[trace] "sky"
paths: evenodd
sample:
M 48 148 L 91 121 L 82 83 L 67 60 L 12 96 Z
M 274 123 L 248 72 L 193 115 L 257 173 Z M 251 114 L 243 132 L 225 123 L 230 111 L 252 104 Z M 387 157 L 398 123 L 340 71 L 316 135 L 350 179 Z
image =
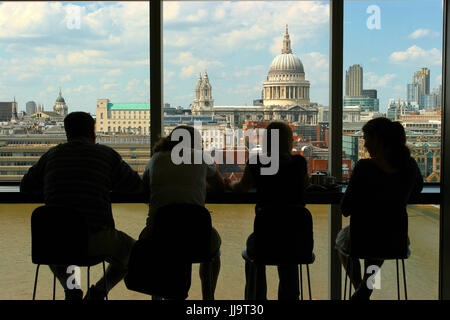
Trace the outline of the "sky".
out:
M 12 101 L 14 97 L 19 104 L 19 110 L 24 110 L 26 102 L 32 100 L 49 110 L 53 107 L 60 86 L 70 112 L 79 110 L 95 113 L 96 99 L 107 98 L 114 102 L 148 102 L 150 94 L 149 27 L 149 10 L 147 2 L 86 2 L 82 3 L 58 2 L 2 2 L 0 8 L 0 101 Z M 306 79 L 311 83 L 310 100 L 328 107 L 329 79 L 329 1 L 324 1 L 167 1 L 163 8 L 163 26 L 164 102 L 187 108 L 192 102 L 198 74 L 206 69 L 212 86 L 214 105 L 252 105 L 253 100 L 261 97 L 262 83 L 266 77 L 272 60 L 280 53 L 286 24 L 288 25 L 292 49 L 304 65 Z M 385 112 L 389 99 L 406 98 L 406 83 L 411 83 L 414 72 L 425 66 L 431 70 L 431 88 L 437 87 L 441 82 L 442 26 L 442 0 L 407 0 L 401 1 L 346 1 L 344 11 L 344 73 L 352 64 L 360 64 L 364 70 L 364 89 L 377 89 L 380 100 L 380 111 Z

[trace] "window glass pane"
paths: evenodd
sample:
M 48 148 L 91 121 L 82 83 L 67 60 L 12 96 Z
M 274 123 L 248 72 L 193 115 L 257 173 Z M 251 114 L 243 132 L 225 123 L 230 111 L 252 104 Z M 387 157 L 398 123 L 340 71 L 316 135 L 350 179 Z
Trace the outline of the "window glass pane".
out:
M 441 102 L 442 60 L 442 33 L 443 13 L 441 0 L 412 0 L 410 1 L 346 1 L 344 16 L 344 78 L 343 143 L 344 159 L 350 159 L 352 167 L 358 159 L 369 157 L 364 145 L 361 128 L 370 119 L 381 116 L 400 122 L 406 130 L 407 143 L 413 157 L 417 162 L 424 178 L 425 182 L 440 182 Z M 406 15 L 408 19 L 398 19 L 399 15 Z M 344 161 L 343 167 L 347 166 Z
M 64 115 L 74 111 L 84 111 L 90 113 L 96 120 L 97 142 L 114 147 L 132 167 L 142 173 L 149 158 L 149 107 L 149 3 L 143 2 L 5 2 L 0 4 L 0 63 L 3 79 L 0 84 L 0 181 L 19 181 L 24 173 L 51 147 L 66 141 L 63 125 Z M 134 117 L 133 110 L 142 110 L 141 119 Z
M 0 290 L 0 300 L 29 300 L 32 290 L 36 265 L 32 264 L 30 258 L 30 214 L 39 204 L 0 204 L 0 232 L 3 236 L 0 244 L 0 248 L 4 254 L 0 262 L 0 271 L 3 275 L 0 279 L 1 288 L 11 288 L 11 290 Z M 244 298 L 245 273 L 244 268 L 244 261 L 240 255 L 248 235 L 253 230 L 253 218 L 254 214 L 253 205 L 245 204 L 236 205 L 218 204 L 208 204 L 208 208 L 212 213 L 212 223 L 222 236 L 221 257 L 221 268 L 216 289 L 215 298 L 221 300 L 240 300 Z M 315 251 L 316 261 L 310 267 L 312 294 L 313 299 L 327 299 L 327 265 L 328 261 L 327 234 L 328 222 L 327 218 L 328 206 L 324 205 L 307 206 L 314 214 Z M 142 229 L 143 217 L 147 216 L 148 208 L 147 204 L 113 204 L 112 208 L 115 220 L 116 228 L 137 239 Z M 52 274 L 48 268 L 39 268 L 39 282 L 37 292 L 37 299 L 50 299 L 52 290 L 53 278 Z M 149 296 L 127 289 L 122 280 L 109 294 L 110 300 L 148 300 Z M 198 274 L 199 264 L 192 264 L 192 282 L 188 298 L 190 300 L 201 300 L 201 283 Z M 276 267 L 267 267 L 268 299 L 272 300 L 277 299 L 278 276 Z M 99 279 L 102 275 L 103 269 L 99 266 L 91 268 L 90 279 Z M 86 268 L 81 268 L 81 284 L 84 291 L 86 284 Z M 304 295 L 307 295 L 306 267 L 303 268 Z M 57 287 L 56 294 L 56 300 L 64 299 L 64 291 Z
M 203 146 L 206 150 L 213 151 L 221 172 L 233 179 L 240 177 L 249 152 L 259 150 L 262 141 L 250 135 L 274 120 L 288 122 L 294 132 L 294 152 L 302 154 L 308 159 L 310 173 L 317 171 L 326 171 L 328 167 L 328 119 L 326 114 L 329 88 L 329 5 L 327 1 L 264 1 L 260 2 L 248 1 L 225 2 L 219 1 L 166 1 L 164 5 L 164 99 L 165 103 L 164 128 L 165 135 L 180 123 L 191 124 L 198 120 L 201 125 Z M 241 137 L 246 133 L 246 138 L 228 139 L 233 133 Z M 224 149 L 235 152 L 224 156 Z
M 240 180 L 249 154 L 262 149 L 261 140 L 251 135 L 257 130 L 265 128 L 272 120 L 287 122 L 294 131 L 293 153 L 302 154 L 308 162 L 309 174 L 321 171 L 328 171 L 328 120 L 329 78 L 329 1 L 166 1 L 164 5 L 163 33 L 164 37 L 164 131 L 166 135 L 179 124 L 194 125 L 196 120 L 200 122 L 204 149 L 213 152 L 219 172 L 233 180 Z M 244 293 L 225 284 L 244 280 L 244 268 L 237 270 L 236 265 L 244 266 L 240 254 L 252 229 L 254 217 L 254 205 L 248 206 L 244 215 L 231 214 L 241 206 L 228 205 L 218 209 L 213 208 L 213 223 L 218 226 L 224 245 L 231 246 L 232 251 L 223 250 L 223 263 L 229 264 L 228 268 L 223 266 L 219 279 L 225 279 L 223 290 L 224 298 L 241 299 Z M 314 221 L 315 253 L 318 258 L 311 268 L 313 283 L 313 298 L 327 299 L 327 255 L 329 251 L 327 244 L 328 206 L 310 206 Z M 277 272 L 268 268 L 270 299 L 276 298 Z M 246 136 L 238 140 L 229 140 L 230 136 L 241 134 Z M 248 226 L 243 234 L 234 230 L 241 226 Z
M 343 143 L 344 159 L 350 159 L 352 168 L 359 159 L 368 158 L 361 129 L 366 122 L 375 117 L 386 117 L 402 124 L 406 132 L 408 146 L 422 173 L 425 182 L 440 182 L 441 100 L 442 64 L 442 41 L 443 9 L 441 0 L 413 0 L 409 1 L 344 1 L 344 77 Z M 433 205 L 408 206 L 408 232 L 410 240 L 411 257 L 405 261 L 408 285 L 408 299 L 438 299 L 439 233 L 439 206 Z M 381 290 L 374 290 L 373 299 L 396 299 L 395 261 L 388 261 L 381 269 Z M 348 224 L 348 219 L 344 219 L 344 225 Z

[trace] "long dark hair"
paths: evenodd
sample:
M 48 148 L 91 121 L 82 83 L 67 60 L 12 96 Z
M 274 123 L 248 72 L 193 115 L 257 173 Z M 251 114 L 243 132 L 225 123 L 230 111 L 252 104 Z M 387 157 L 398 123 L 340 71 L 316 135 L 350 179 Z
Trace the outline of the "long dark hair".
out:
M 263 144 L 265 145 L 267 154 L 270 154 L 272 141 L 271 132 L 273 130 L 278 130 L 279 134 L 279 139 L 278 143 L 279 147 L 279 155 L 290 155 L 292 151 L 293 143 L 293 134 L 292 130 L 289 125 L 283 122 L 275 121 L 272 122 L 265 128 L 267 132 L 267 136 L 263 140 Z
M 395 169 L 400 169 L 408 163 L 410 156 L 410 151 L 406 144 L 406 136 L 405 131 L 400 122 L 391 120 L 383 117 L 379 117 L 369 121 L 364 125 L 362 129 L 365 135 L 365 136 L 375 138 L 380 142 L 381 148 L 385 155 L 387 162 Z
M 153 153 L 154 153 L 162 151 L 170 151 L 181 141 L 172 141 L 172 136 L 176 130 L 180 129 L 184 129 L 188 131 L 190 135 L 191 143 L 191 148 L 194 149 L 195 147 L 195 138 L 198 137 L 200 138 L 200 146 L 202 146 L 201 135 L 198 130 L 191 126 L 184 125 L 180 125 L 173 129 L 169 135 L 169 136 L 165 137 L 161 137 L 155 145 L 153 149 Z

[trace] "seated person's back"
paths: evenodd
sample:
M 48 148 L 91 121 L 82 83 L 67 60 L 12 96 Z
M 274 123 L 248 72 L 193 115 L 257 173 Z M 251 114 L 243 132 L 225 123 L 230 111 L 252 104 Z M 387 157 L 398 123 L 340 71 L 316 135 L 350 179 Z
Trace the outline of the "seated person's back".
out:
M 114 226 L 110 201 L 110 191 L 137 190 L 141 187 L 141 181 L 137 173 L 131 170 L 127 164 L 123 161 L 118 153 L 110 147 L 89 142 L 84 139 L 75 139 L 52 148 L 45 153 L 38 162 L 23 178 L 21 188 L 23 192 L 35 192 L 41 190 L 44 197 L 44 202 L 48 205 L 63 205 L 78 209 L 81 214 L 85 215 L 90 226 Z
M 305 158 L 300 155 L 286 155 L 280 159 L 279 169 L 275 175 L 265 175 L 261 174 L 261 168 L 268 166 L 260 163 L 258 156 L 256 160 L 251 158 L 248 165 L 253 180 L 253 184 L 256 189 L 258 196 L 258 206 L 262 207 L 270 205 L 305 205 L 304 195 L 305 189 L 305 180 L 307 176 L 307 164 Z M 251 162 L 257 162 L 254 164 Z
M 214 164 L 208 164 L 204 162 L 195 165 L 194 161 L 196 152 L 204 159 L 202 150 L 191 149 L 191 164 L 174 164 L 171 158 L 171 151 L 159 151 L 154 153 L 146 169 L 144 182 L 149 184 L 150 194 L 150 218 L 154 215 L 160 207 L 170 204 L 178 203 L 181 204 L 195 204 L 201 206 L 205 206 L 206 192 L 206 185 L 207 179 L 215 176 L 217 170 Z
M 109 264 L 104 277 L 88 290 L 85 298 L 92 299 L 103 299 L 107 294 L 126 274 L 129 256 L 135 240 L 126 234 L 115 229 L 110 202 L 110 194 L 111 190 L 134 192 L 143 190 L 142 179 L 122 159 L 120 155 L 110 147 L 95 144 L 95 121 L 90 114 L 83 112 L 73 112 L 65 117 L 64 124 L 68 142 L 52 148 L 43 155 L 36 164 L 32 166 L 22 179 L 20 188 L 21 192 L 43 196 L 46 205 L 54 205 L 78 209 L 79 214 L 84 216 L 88 225 L 88 234 L 86 255 L 94 257 L 102 256 Z M 65 290 L 66 299 L 81 299 L 83 294 L 82 289 L 73 289 L 67 288 L 68 280 L 67 266 L 59 265 L 50 265 L 49 267 L 58 279 Z M 64 216 L 64 209 L 59 213 Z

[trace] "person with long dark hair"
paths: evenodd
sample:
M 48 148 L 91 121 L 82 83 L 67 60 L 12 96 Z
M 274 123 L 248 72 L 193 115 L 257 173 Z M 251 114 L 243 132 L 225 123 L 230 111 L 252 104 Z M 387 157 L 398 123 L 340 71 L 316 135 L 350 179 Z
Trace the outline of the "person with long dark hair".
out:
M 370 120 L 364 125 L 362 129 L 364 135 L 365 147 L 370 155 L 370 159 L 362 159 L 357 162 L 354 168 L 347 188 L 341 202 L 341 213 L 346 217 L 350 216 L 350 225 L 342 229 L 338 234 L 336 241 L 336 247 L 340 259 L 344 267 L 348 266 L 350 279 L 356 290 L 351 299 L 369 299 L 373 289 L 366 283 L 372 274 L 365 271 L 361 278 L 361 269 L 359 260 L 351 257 L 366 257 L 364 271 L 372 264 L 380 268 L 383 263 L 382 257 L 395 256 L 406 256 L 409 249 L 408 226 L 406 206 L 411 195 L 420 193 L 423 186 L 423 179 L 416 162 L 410 155 L 410 151 L 406 145 L 406 137 L 404 128 L 399 122 L 395 122 L 383 117 Z
M 186 125 L 177 126 L 167 137 L 161 138 L 155 145 L 152 156 L 143 175 L 145 193 L 150 195 L 150 206 L 146 226 L 142 231 L 139 237 L 141 239 L 151 237 L 154 232 L 155 218 L 160 208 L 172 204 L 185 204 L 205 206 L 207 188 L 211 191 L 223 191 L 225 187 L 223 177 L 218 171 L 212 158 L 203 152 L 201 135 L 198 130 Z M 214 293 L 220 268 L 220 257 L 218 254 L 212 261 L 212 288 Z M 205 264 L 201 262 L 199 271 L 202 284 L 202 291 L 204 298 L 209 289 L 205 280 L 209 271 Z M 211 253 L 218 252 L 221 244 L 221 238 L 213 226 L 211 236 Z M 178 163 L 173 154 L 174 148 L 180 147 L 176 155 L 185 159 L 187 163 Z M 196 159 L 202 160 L 197 164 Z
M 266 128 L 266 137 L 263 142 L 266 152 L 260 156 L 268 155 L 272 162 L 279 162 L 275 174 L 264 174 L 262 170 L 274 164 L 263 164 L 259 154 L 251 156 L 245 168 L 243 176 L 239 182 L 230 185 L 232 190 L 238 192 L 246 192 L 253 188 L 257 191 L 257 202 L 255 210 L 254 232 L 248 237 L 246 245 L 248 257 L 262 259 L 267 258 L 281 261 L 293 258 L 297 254 L 305 253 L 311 257 L 313 246 L 313 229 L 311 213 L 305 208 L 305 188 L 309 182 L 306 159 L 302 156 L 292 154 L 293 144 L 293 134 L 291 129 L 285 122 L 271 122 Z M 300 294 L 298 276 L 298 266 L 294 264 L 282 263 L 278 267 L 279 280 L 278 295 L 279 300 L 298 300 Z M 245 300 L 267 300 L 267 295 L 265 266 L 258 266 L 255 279 L 254 268 L 246 261 L 245 271 L 246 275 Z M 271 133 L 277 132 L 274 136 L 279 138 L 274 140 Z

